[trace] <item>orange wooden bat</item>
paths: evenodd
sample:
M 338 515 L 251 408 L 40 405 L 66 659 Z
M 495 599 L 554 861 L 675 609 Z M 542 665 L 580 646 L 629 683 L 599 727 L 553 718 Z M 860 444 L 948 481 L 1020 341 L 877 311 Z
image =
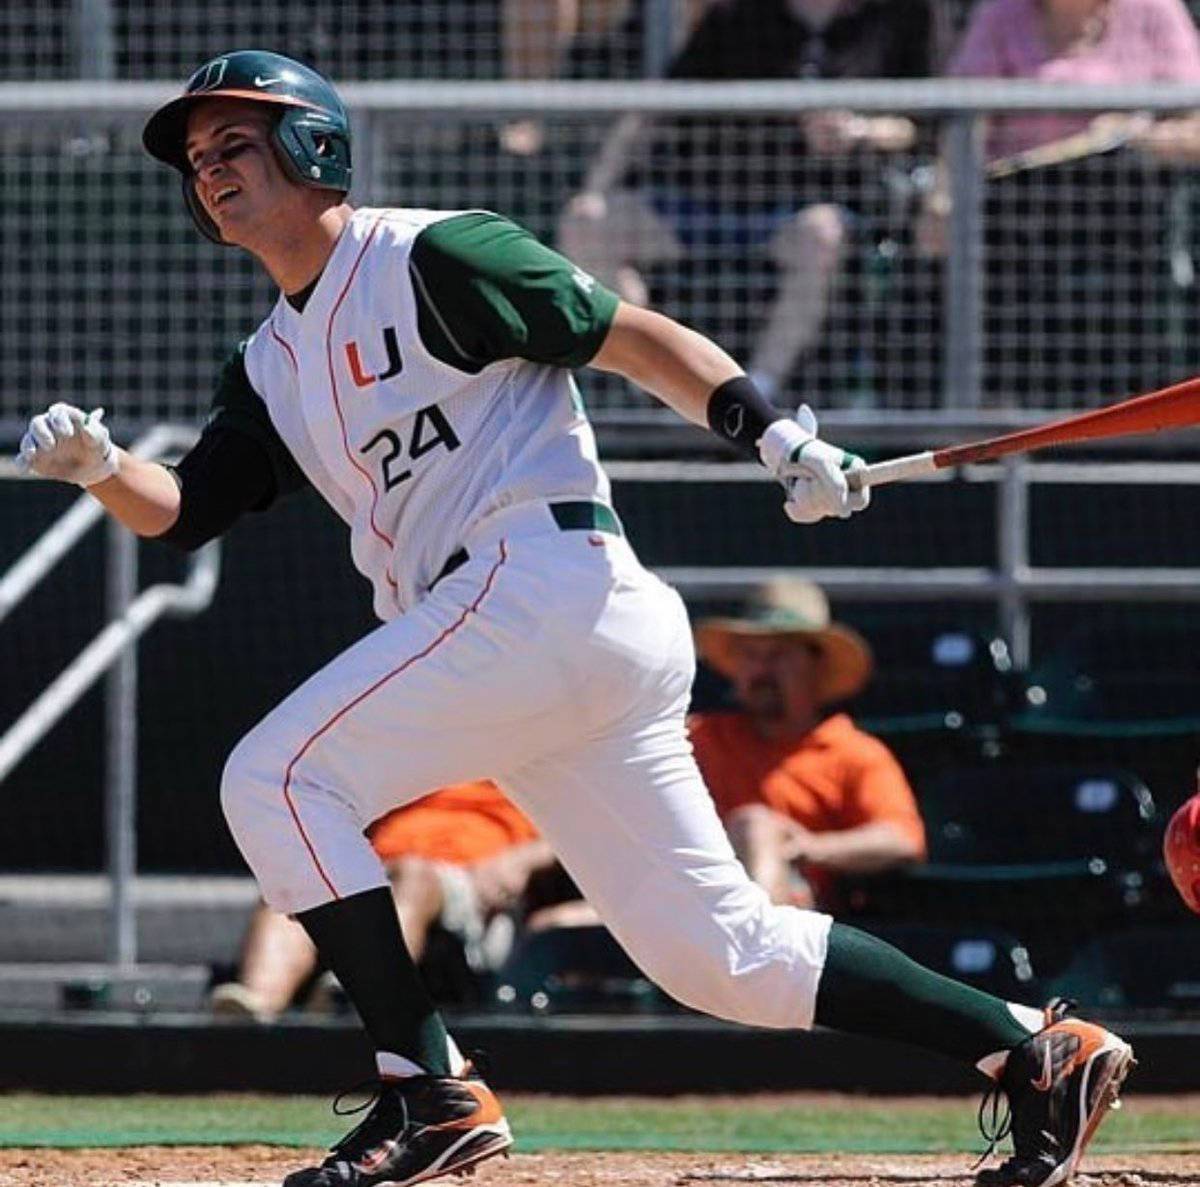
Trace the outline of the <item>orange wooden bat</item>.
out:
M 857 489 L 926 476 L 944 468 L 990 460 L 1011 454 L 1026 452 L 1050 446 L 1148 433 L 1200 424 L 1200 376 L 1169 387 L 1034 427 L 983 440 L 905 456 L 870 465 L 849 475 L 852 488 Z

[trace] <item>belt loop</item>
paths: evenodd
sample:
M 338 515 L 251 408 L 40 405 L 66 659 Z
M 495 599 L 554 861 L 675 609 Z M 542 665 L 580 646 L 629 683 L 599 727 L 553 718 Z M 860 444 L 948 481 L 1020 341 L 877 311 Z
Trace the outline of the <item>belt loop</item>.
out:
M 580 500 L 549 503 L 550 513 L 561 531 L 579 530 L 598 531 L 617 536 L 623 536 L 623 530 L 619 519 L 614 511 L 605 504 L 589 500 Z

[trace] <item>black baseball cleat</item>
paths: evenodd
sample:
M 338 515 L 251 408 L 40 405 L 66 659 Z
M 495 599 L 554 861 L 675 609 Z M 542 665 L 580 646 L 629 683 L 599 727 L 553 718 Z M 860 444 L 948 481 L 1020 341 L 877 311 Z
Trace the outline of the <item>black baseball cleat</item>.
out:
M 365 1119 L 332 1148 L 331 1153 L 320 1166 L 294 1172 L 286 1178 L 282 1187 L 407 1187 L 442 1175 L 471 1173 L 477 1163 L 506 1151 L 512 1144 L 511 1132 L 496 1097 L 482 1080 L 470 1073 L 465 1078 L 422 1076 L 380 1082 L 379 1090 Z
M 1011 1132 L 1015 1154 L 998 1167 L 984 1170 L 976 1176 L 976 1187 L 1055 1187 L 1069 1181 L 1088 1142 L 1110 1108 L 1118 1108 L 1120 1088 L 1134 1061 L 1131 1047 L 1117 1036 L 1094 1024 L 1066 1016 L 1070 1005 L 1056 1001 L 1047 1008 L 1047 1025 L 1011 1051 L 1003 1073 L 980 1106 L 980 1129 L 991 1144 L 984 1158 Z M 1009 1109 L 1007 1117 L 998 1118 L 1000 1094 L 1007 1094 Z

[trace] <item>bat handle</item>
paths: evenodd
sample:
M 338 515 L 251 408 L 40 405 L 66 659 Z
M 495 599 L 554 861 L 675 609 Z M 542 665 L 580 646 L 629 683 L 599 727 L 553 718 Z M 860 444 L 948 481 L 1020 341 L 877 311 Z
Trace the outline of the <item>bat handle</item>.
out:
M 847 474 L 847 480 L 851 490 L 857 491 L 865 487 L 881 485 L 930 475 L 936 472 L 938 468 L 933 450 L 904 456 L 872 464 Z

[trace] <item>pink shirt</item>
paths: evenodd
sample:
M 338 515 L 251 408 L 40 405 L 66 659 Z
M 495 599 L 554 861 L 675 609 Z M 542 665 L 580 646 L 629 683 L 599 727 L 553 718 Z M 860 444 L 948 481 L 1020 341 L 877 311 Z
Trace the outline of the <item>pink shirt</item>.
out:
M 1018 78 L 1077 83 L 1131 83 L 1200 80 L 1200 36 L 1182 0 L 1109 0 L 1107 28 L 1100 42 L 1083 50 L 1052 56 L 1042 37 L 1038 0 L 984 0 L 975 10 L 947 72 L 955 77 Z M 990 157 L 1004 156 L 1084 130 L 1094 114 L 1039 112 L 994 118 L 987 148 Z

